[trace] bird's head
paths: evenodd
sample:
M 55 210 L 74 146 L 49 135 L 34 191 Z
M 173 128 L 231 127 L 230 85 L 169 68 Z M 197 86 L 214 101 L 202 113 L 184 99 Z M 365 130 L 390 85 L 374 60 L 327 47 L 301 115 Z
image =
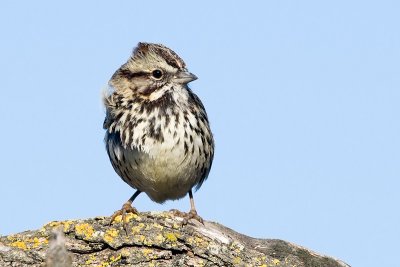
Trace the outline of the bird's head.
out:
M 172 50 L 164 46 L 159 44 L 143 43 L 139 43 L 126 63 L 115 72 L 110 81 L 110 85 L 117 91 L 122 93 L 127 92 L 131 94 L 137 95 L 143 98 L 151 98 L 152 95 L 162 95 L 165 91 L 170 90 L 175 86 L 182 85 L 186 88 L 186 84 L 198 78 L 186 69 L 185 62 Z

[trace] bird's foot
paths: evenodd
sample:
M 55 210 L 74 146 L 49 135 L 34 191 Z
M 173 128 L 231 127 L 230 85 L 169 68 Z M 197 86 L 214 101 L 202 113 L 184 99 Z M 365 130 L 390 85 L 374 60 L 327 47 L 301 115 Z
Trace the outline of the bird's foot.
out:
M 187 224 L 190 219 L 194 219 L 198 221 L 203 224 L 204 224 L 204 220 L 197 214 L 196 210 L 192 209 L 188 212 L 189 213 L 183 212 L 175 209 L 171 209 L 173 210 L 169 210 L 176 216 L 184 218 L 183 219 L 182 224 L 185 225 Z
M 123 227 L 126 233 L 127 234 L 128 234 L 127 227 L 127 213 L 137 214 L 139 213 L 136 208 L 132 207 L 131 203 L 130 202 L 126 202 L 122 207 L 121 209 L 116 211 L 111 217 L 110 221 L 110 225 L 113 223 L 117 216 L 121 215 L 122 219 Z

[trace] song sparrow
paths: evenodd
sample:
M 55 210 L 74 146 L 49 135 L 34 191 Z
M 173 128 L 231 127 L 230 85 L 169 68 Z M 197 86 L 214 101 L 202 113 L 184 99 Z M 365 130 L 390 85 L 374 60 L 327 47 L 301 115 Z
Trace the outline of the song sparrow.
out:
M 126 63 L 117 70 L 112 77 L 109 84 L 112 91 L 103 98 L 106 109 L 106 116 L 103 127 L 107 130 L 105 137 L 106 149 L 113 167 L 120 177 L 128 184 L 137 190 L 121 209 L 112 216 L 111 223 L 117 215 L 122 215 L 125 228 L 125 216 L 127 212 L 138 213 L 131 204 L 140 193 L 145 192 L 154 202 L 161 203 L 167 200 L 174 200 L 182 198 L 188 193 L 190 198 L 191 208 L 189 213 L 181 213 L 176 211 L 180 216 L 184 216 L 184 224 L 190 219 L 194 218 L 202 222 L 195 209 L 192 191 L 193 187 L 199 188 L 208 176 L 212 163 L 214 151 L 214 143 L 206 112 L 199 98 L 186 85 L 198 77 L 188 71 L 184 62 L 175 52 L 160 44 L 139 43 Z

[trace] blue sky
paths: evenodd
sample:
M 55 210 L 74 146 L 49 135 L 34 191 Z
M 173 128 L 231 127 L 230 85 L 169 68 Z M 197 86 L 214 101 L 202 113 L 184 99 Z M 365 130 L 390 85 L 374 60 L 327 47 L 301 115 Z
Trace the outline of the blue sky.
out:
M 207 109 L 216 141 L 215 160 L 209 178 L 195 195 L 198 212 L 205 219 L 219 222 L 240 232 L 254 237 L 283 239 L 341 259 L 354 266 L 393 266 L 393 255 L 397 254 L 400 235 L 399 195 L 400 159 L 400 100 L 400 2 L 384 1 L 245 1 L 237 3 L 225 1 L 204 1 L 193 3 L 174 1 L 107 1 L 2 1 L 0 11 L 1 132 L 2 148 L 0 153 L 2 218 L 0 234 L 8 234 L 39 227 L 49 221 L 110 215 L 129 198 L 133 190 L 114 173 L 104 148 L 102 123 L 104 114 L 100 98 L 102 90 L 115 70 L 127 60 L 133 47 L 140 41 L 163 43 L 177 52 L 186 62 L 190 71 L 200 78 L 190 86 L 200 97 Z M 178 209 L 189 210 L 188 198 L 161 205 L 153 203 L 144 194 L 134 202 L 139 211 Z

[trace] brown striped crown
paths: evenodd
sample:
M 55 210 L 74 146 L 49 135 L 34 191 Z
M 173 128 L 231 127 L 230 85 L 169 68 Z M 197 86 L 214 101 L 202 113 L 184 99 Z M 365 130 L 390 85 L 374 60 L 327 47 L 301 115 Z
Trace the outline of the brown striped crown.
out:
M 133 59 L 138 58 L 143 58 L 150 54 L 154 54 L 162 57 L 169 65 L 179 69 L 182 69 L 186 67 L 185 63 L 175 52 L 168 48 L 160 44 L 147 43 L 139 42 L 136 48 L 134 49 L 132 57 Z

